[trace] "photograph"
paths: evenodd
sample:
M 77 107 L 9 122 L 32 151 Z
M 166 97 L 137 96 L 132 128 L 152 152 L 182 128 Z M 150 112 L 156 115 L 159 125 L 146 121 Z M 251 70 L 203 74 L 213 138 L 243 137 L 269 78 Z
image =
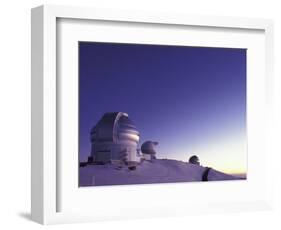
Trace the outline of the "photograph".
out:
M 247 49 L 226 47 L 209 47 L 174 45 L 97 42 L 78 41 L 78 62 L 79 66 L 78 81 L 79 94 L 78 107 L 78 133 L 79 147 L 78 151 L 79 177 L 79 187 L 148 184 L 247 180 Z

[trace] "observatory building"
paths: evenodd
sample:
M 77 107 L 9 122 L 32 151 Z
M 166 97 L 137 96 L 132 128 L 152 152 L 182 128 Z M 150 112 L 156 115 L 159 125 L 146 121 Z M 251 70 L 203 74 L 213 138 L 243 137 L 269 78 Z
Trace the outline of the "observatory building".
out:
M 151 141 L 147 141 L 142 144 L 141 149 L 143 159 L 147 160 L 151 160 L 156 159 L 156 152 L 154 147 L 159 144 L 157 143 L 159 142 Z
M 200 165 L 200 161 L 198 156 L 194 155 L 189 158 L 189 163 L 193 164 Z
M 130 119 L 126 113 L 120 112 L 111 112 L 109 113 L 105 113 L 96 125 L 92 128 L 91 133 L 91 155 L 87 161 L 97 163 L 103 164 L 108 163 L 121 163 L 140 162 L 140 157 L 137 151 L 137 146 L 139 142 L 139 132 L 134 124 Z

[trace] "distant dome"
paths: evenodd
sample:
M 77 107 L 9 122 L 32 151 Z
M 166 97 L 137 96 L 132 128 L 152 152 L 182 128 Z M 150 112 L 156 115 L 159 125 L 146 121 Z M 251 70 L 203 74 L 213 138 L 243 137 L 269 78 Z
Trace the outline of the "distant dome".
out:
M 141 147 L 141 152 L 147 154 L 155 155 L 156 153 L 155 149 L 154 148 L 157 144 L 158 146 L 158 142 L 151 141 L 147 141 L 143 143 Z
M 129 119 L 128 114 L 121 112 L 112 112 L 108 113 L 105 113 L 103 116 L 97 124 L 91 131 L 91 141 L 94 142 L 111 142 L 118 143 L 118 141 L 130 141 L 138 143 L 139 141 L 139 132 L 133 122 Z
M 194 155 L 189 158 L 189 163 L 194 164 L 200 165 L 200 161 L 198 157 L 199 156 Z

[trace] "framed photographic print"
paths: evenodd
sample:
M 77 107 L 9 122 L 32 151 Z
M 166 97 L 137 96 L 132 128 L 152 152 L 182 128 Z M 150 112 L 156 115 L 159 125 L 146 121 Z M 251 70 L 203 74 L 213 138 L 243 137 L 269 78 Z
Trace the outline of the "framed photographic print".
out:
M 79 155 L 80 159 L 79 176 L 79 186 L 116 185 L 225 180 L 241 180 L 246 179 L 247 152 L 246 139 L 246 49 L 165 45 L 132 44 L 124 43 L 79 42 Z M 201 163 L 211 167 L 202 167 Z M 204 162 L 199 161 L 203 158 Z
M 124 11 L 100 10 L 96 9 L 58 6 L 42 6 L 32 9 L 32 219 L 43 224 L 143 217 L 179 215 L 194 213 L 266 209 L 271 207 L 270 150 L 269 146 L 272 105 L 272 68 L 273 45 L 272 37 L 273 25 L 269 19 L 247 19 L 224 17 L 209 17 Z

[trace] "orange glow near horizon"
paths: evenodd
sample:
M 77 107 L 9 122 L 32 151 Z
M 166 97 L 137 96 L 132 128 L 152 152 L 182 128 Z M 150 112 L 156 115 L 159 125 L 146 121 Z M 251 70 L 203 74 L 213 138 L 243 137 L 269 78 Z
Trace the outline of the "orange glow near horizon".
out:
M 167 158 L 172 158 L 177 160 L 181 160 L 186 162 L 191 155 L 196 155 L 199 157 L 201 165 L 206 167 L 210 167 L 216 170 L 229 174 L 247 174 L 247 144 L 246 135 L 242 133 L 236 133 L 235 135 L 229 136 L 214 137 L 207 142 L 203 145 L 199 145 L 191 147 L 187 146 L 188 144 L 183 149 L 177 151 L 177 154 L 171 154 L 167 153 Z M 161 159 L 163 154 L 158 154 L 161 155 Z

